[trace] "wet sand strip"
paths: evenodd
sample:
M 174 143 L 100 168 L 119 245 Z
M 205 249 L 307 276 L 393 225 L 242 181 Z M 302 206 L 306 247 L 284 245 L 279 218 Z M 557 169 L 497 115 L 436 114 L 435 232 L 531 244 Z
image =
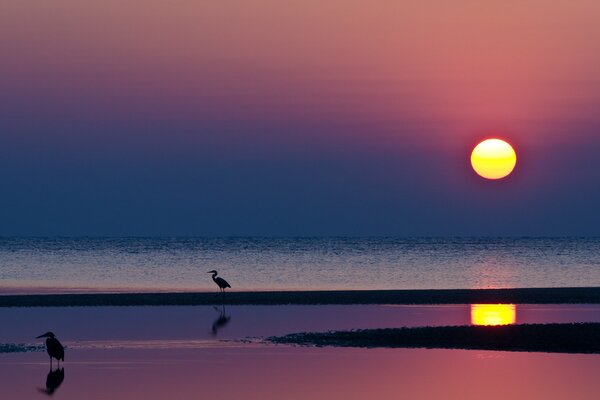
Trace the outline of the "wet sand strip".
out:
M 268 338 L 270 342 L 281 344 L 290 344 L 321 347 L 326 346 L 376 348 L 411 348 L 462 349 L 564 353 L 600 353 L 600 323 L 580 323 L 576 324 L 539 324 L 495 326 L 457 326 L 381 329 L 346 331 L 318 333 L 301 333 Z
M 228 292 L 223 297 L 217 292 L 135 293 L 44 294 L 30 295 L 0 295 L 0 307 L 56 307 L 79 306 L 139 306 L 184 305 L 217 305 L 223 301 L 229 305 L 298 305 L 391 304 L 464 304 L 487 303 L 544 304 L 600 304 L 600 287 L 595 287 L 581 288 L 529 288 L 507 289 L 459 289 L 437 290 L 378 290 L 318 291 L 272 291 L 250 292 Z

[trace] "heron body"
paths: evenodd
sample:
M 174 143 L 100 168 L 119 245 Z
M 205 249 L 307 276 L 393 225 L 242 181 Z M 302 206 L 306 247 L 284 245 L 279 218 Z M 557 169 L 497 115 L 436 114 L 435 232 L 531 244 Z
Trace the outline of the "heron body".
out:
M 224 279 L 220 277 L 217 277 L 218 273 L 216 270 L 212 270 L 212 271 L 207 272 L 212 274 L 212 280 L 217 284 L 221 291 L 223 291 L 227 288 L 231 288 L 230 284 Z
M 50 357 L 51 364 L 54 357 L 58 361 L 64 361 L 64 348 L 62 345 L 52 332 L 48 332 L 44 334 L 37 337 L 38 338 L 46 337 L 46 349 L 48 354 Z

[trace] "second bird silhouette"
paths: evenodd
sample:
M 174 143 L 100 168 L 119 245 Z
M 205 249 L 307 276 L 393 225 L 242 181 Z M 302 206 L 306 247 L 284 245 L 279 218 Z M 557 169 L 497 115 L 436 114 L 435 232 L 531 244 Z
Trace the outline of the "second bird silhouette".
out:
M 48 332 L 37 337 L 37 338 L 41 338 L 46 337 L 46 348 L 47 352 L 50 357 L 50 364 L 52 367 L 52 359 L 56 358 L 60 366 L 60 360 L 64 361 L 64 348 L 52 332 Z
M 224 279 L 220 277 L 217 277 L 218 273 L 216 270 L 212 270 L 207 272 L 212 274 L 212 279 L 218 286 L 223 296 L 223 301 L 224 299 L 224 292 L 226 288 L 231 288 L 230 284 Z

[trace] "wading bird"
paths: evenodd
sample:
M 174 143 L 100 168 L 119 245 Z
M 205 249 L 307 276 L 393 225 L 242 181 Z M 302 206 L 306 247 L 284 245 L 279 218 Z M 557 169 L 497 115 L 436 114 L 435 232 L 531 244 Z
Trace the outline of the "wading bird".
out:
M 52 365 L 52 358 L 56 358 L 60 366 L 61 359 L 64 363 L 64 348 L 60 342 L 55 337 L 54 333 L 50 332 L 41 335 L 36 338 L 41 338 L 46 337 L 46 348 L 47 352 L 50 357 L 51 367 Z
M 231 288 L 230 284 L 224 279 L 220 277 L 217 277 L 218 273 L 216 270 L 211 270 L 213 271 L 208 271 L 210 274 L 211 272 L 213 281 L 219 286 L 221 292 L 224 293 L 225 288 Z

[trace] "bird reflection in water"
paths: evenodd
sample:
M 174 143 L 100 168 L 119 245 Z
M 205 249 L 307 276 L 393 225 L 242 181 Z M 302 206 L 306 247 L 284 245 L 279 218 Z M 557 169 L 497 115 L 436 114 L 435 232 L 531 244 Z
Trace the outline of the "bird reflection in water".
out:
M 44 389 L 40 388 L 39 391 L 49 396 L 53 395 L 54 393 L 63 382 L 64 380 L 64 368 L 65 367 L 61 368 L 60 367 L 54 370 L 51 369 L 48 373 L 46 380 L 46 388 Z
M 220 309 L 216 307 L 214 307 L 216 311 L 220 312 L 219 313 L 219 317 L 213 322 L 212 327 L 212 332 L 213 336 L 217 336 L 218 335 L 218 331 L 224 327 L 230 322 L 231 318 L 231 316 L 226 314 L 226 312 L 225 305 L 223 304 Z

